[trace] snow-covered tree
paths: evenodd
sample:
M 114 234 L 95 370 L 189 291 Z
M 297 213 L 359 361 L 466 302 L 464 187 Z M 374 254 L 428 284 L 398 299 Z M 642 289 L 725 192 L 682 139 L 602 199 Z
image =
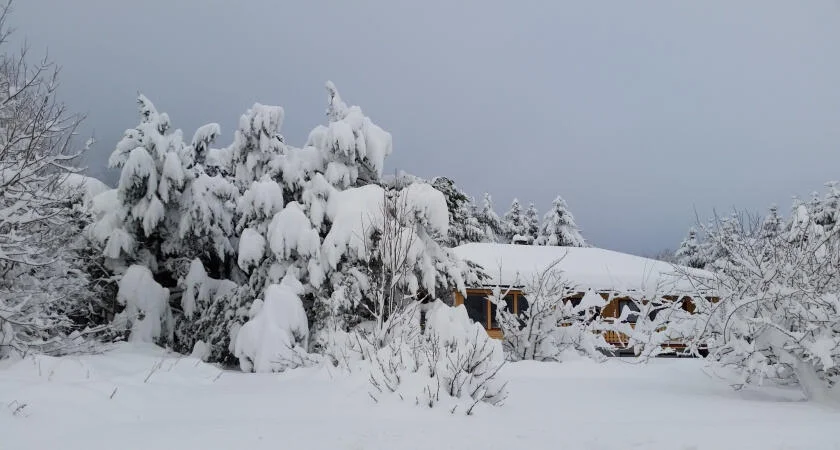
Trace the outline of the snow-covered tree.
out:
M 771 241 L 777 237 L 783 230 L 783 222 L 778 213 L 778 209 L 776 205 L 772 205 L 769 210 L 768 214 L 762 222 L 759 234 L 759 238 L 766 239 Z
M 536 242 L 537 245 L 561 246 L 582 247 L 587 246 L 585 239 L 583 238 L 571 212 L 570 212 L 566 203 L 562 197 L 558 196 L 553 202 L 550 211 L 544 216 Z
M 200 163 L 204 158 L 204 152 L 218 133 L 218 125 L 203 126 L 196 134 L 192 145 L 185 144 L 180 130 L 172 131 L 168 115 L 159 112 L 145 96 L 139 95 L 138 102 L 142 121 L 137 127 L 127 130 L 109 160 L 110 166 L 122 169 L 115 204 L 109 205 L 112 210 L 105 212 L 93 230 L 93 235 L 103 243 L 104 254 L 110 258 L 124 260 L 126 264 L 139 263 L 151 269 L 157 280 L 170 287 L 186 272 L 192 259 L 198 257 L 217 272 L 223 261 L 234 253 L 229 238 L 232 234 L 233 204 L 236 194 L 232 187 L 221 175 L 208 176 Z
M 187 164 L 187 175 L 184 189 L 180 203 L 182 208 L 178 231 L 184 249 L 181 253 L 188 257 L 199 258 L 216 277 L 229 277 L 233 269 L 233 257 L 236 253 L 233 246 L 235 207 L 239 194 L 233 182 L 229 180 L 215 168 L 208 169 L 206 165 L 207 153 L 213 150 L 210 146 L 219 134 L 219 125 L 209 124 L 197 129 L 190 148 L 193 161 Z
M 472 242 L 485 242 L 488 238 L 476 215 L 476 209 L 472 198 L 468 196 L 456 186 L 452 180 L 446 177 L 437 177 L 432 180 L 432 186 L 445 196 L 449 213 L 449 230 L 444 243 L 451 247 Z
M 831 232 L 838 222 L 840 222 L 840 183 L 833 181 L 826 184 L 827 191 L 815 211 L 814 216 L 815 223 L 819 225 L 827 232 Z
M 492 198 L 489 193 L 485 193 L 483 197 L 482 206 L 475 215 L 486 237 L 486 242 L 503 242 L 505 234 L 504 225 L 501 219 L 494 210 L 492 202 Z
M 525 211 L 526 239 L 527 244 L 534 244 L 539 234 L 539 230 L 540 224 L 538 211 L 533 202 L 530 203 L 528 209 Z
M 119 185 L 115 191 L 99 195 L 94 205 L 98 218 L 90 229 L 90 235 L 100 244 L 112 270 L 119 276 L 130 265 L 143 266 L 150 270 L 156 283 L 175 295 L 173 302 L 179 297 L 177 289 L 189 272 L 195 272 L 195 263 L 218 279 L 232 276 L 235 251 L 233 244 L 235 207 L 239 193 L 229 175 L 233 171 L 231 162 L 216 162 L 209 171 L 205 168 L 209 155 L 218 155 L 219 151 L 209 148 L 220 132 L 218 124 L 209 124 L 197 129 L 189 146 L 185 143 L 180 130 L 172 131 L 168 115 L 157 110 L 150 100 L 140 94 L 138 101 L 142 121 L 137 127 L 127 130 L 108 161 L 111 166 L 121 169 Z M 188 352 L 198 338 L 195 333 L 204 328 L 208 319 L 203 309 L 197 312 L 175 309 L 174 324 L 169 333 L 153 338 L 164 339 L 175 338 L 175 349 Z M 220 353 L 211 349 L 214 356 Z
M 308 342 L 310 348 L 321 351 L 330 343 L 332 333 L 346 331 L 363 320 L 374 319 L 374 295 L 382 282 L 389 280 L 402 298 L 433 298 L 456 285 L 463 285 L 461 278 L 466 269 L 441 243 L 448 234 L 450 220 L 444 196 L 430 185 L 409 177 L 402 177 L 396 184 L 384 182 L 381 177 L 385 159 L 392 151 L 391 136 L 372 122 L 358 106 L 346 106 L 332 83 L 327 83 L 329 123 L 314 128 L 302 149 L 287 145 L 280 133 L 282 108 L 256 105 L 242 118 L 233 143 L 218 159 L 224 161 L 229 154 L 239 192 L 236 229 L 239 236 L 237 263 L 249 278 L 246 288 L 240 289 L 229 316 L 238 324 L 227 326 L 234 335 L 243 318 L 243 312 L 272 285 L 300 286 L 299 296 L 308 315 L 312 337 Z M 393 256 L 387 245 L 393 234 L 412 243 L 403 257 L 399 276 L 392 274 L 383 279 L 381 270 Z
M 73 351 L 75 338 L 81 338 L 86 323 L 78 313 L 85 310 L 91 297 L 87 289 L 90 279 L 83 269 L 87 261 L 80 261 L 81 253 L 77 253 L 76 236 L 85 219 L 75 210 L 76 186 L 67 183 L 68 177 L 79 170 L 74 167 L 74 161 L 83 151 L 74 145 L 74 133 L 83 118 L 70 112 L 57 98 L 58 68 L 47 59 L 31 63 L 26 47 L 18 53 L 3 53 L 0 57 L 0 359 L 10 355 L 34 351 L 57 353 Z M 0 49 L 7 45 L 10 1 L 0 6 Z
M 249 309 L 240 303 L 240 287 L 229 279 L 216 279 L 209 276 L 203 263 L 197 258 L 191 262 L 189 272 L 180 281 L 179 285 L 183 290 L 180 301 L 181 312 L 177 318 L 174 330 L 174 348 L 181 353 L 190 353 L 198 346 L 206 348 L 203 360 L 223 363 L 231 365 L 237 362 L 230 339 L 247 320 Z
M 840 377 L 840 342 L 838 324 L 840 320 L 840 231 L 837 227 L 825 228 L 812 219 L 812 212 L 823 205 L 812 202 L 815 207 L 797 201 L 785 232 L 775 235 L 764 235 L 759 228 L 730 219 L 725 233 L 711 233 L 710 238 L 720 241 L 716 245 L 727 250 L 716 263 L 714 288 L 721 299 L 708 316 L 704 341 L 709 347 L 711 362 L 735 369 L 738 377 L 733 384 L 740 386 L 768 381 L 799 385 L 807 397 L 818 400 L 840 397 L 835 389 Z
M 706 266 L 706 262 L 697 235 L 696 228 L 690 228 L 687 236 L 681 243 L 674 255 L 677 264 L 689 267 L 701 269 Z
M 508 211 L 503 215 L 503 227 L 505 234 L 505 243 L 516 243 L 523 244 L 527 243 L 527 220 L 519 202 L 518 199 L 514 198 Z

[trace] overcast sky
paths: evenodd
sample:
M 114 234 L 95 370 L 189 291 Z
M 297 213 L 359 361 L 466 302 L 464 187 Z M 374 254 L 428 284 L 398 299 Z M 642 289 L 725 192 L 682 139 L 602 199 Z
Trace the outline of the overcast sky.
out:
M 542 214 L 557 194 L 564 196 L 588 240 L 597 246 L 644 254 L 677 245 L 696 216 L 736 207 L 758 211 L 776 202 L 786 212 L 793 194 L 807 195 L 828 180 L 840 179 L 840 4 L 836 0 L 782 1 L 755 0 L 653 1 L 431 1 L 415 2 L 222 0 L 16 0 L 13 24 L 38 56 L 46 52 L 63 67 L 63 99 L 74 109 L 88 114 L 85 132 L 94 132 L 98 142 L 86 161 L 91 173 L 113 183 L 118 175 L 106 169 L 106 160 L 124 130 L 138 124 L 134 100 L 138 91 L 144 93 L 189 136 L 201 123 L 219 122 L 223 130 L 219 145 L 228 145 L 239 117 L 253 102 L 282 105 L 287 110 L 283 133 L 292 144 L 302 145 L 311 128 L 325 121 L 325 80 L 334 80 L 346 102 L 359 105 L 375 122 L 393 134 L 395 146 L 387 171 L 404 170 L 425 177 L 447 175 L 474 197 L 489 190 L 501 215 L 514 197 L 535 202 Z

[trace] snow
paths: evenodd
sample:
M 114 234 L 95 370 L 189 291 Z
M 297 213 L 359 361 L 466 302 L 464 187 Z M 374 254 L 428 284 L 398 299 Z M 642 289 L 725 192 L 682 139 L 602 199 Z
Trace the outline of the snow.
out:
M 171 318 L 171 314 L 168 303 L 169 299 L 169 290 L 163 287 L 155 281 L 151 272 L 148 268 L 138 265 L 132 265 L 126 271 L 119 283 L 117 301 L 126 307 L 121 313 L 131 326 L 130 340 L 140 342 L 152 342 L 163 335 L 167 324 Z
M 216 137 L 221 134 L 221 126 L 217 123 L 208 123 L 196 129 L 191 142 L 196 149 L 200 151 L 207 150 L 204 148 L 198 148 L 198 147 L 214 141 Z
M 593 289 L 588 289 L 582 298 L 578 306 L 579 309 L 586 309 L 594 307 L 603 308 L 607 303 L 600 294 L 597 294 Z
M 400 190 L 400 204 L 404 204 L 409 211 L 413 211 L 418 217 L 424 218 L 431 228 L 444 236 L 448 233 L 449 219 L 449 214 L 444 195 L 430 184 L 422 183 L 414 183 Z
M 286 259 L 291 258 L 293 251 L 302 256 L 316 256 L 320 246 L 320 238 L 317 230 L 313 228 L 309 220 L 297 202 L 290 202 L 284 209 L 276 214 L 269 225 L 268 236 L 269 245 L 271 249 L 279 259 Z
M 20 450 L 56 448 L 72 450 L 171 448 L 208 450 L 242 448 L 257 450 L 282 448 L 391 450 L 443 448 L 480 449 L 512 448 L 543 449 L 745 450 L 828 450 L 840 447 L 840 436 L 833 431 L 840 416 L 836 410 L 800 400 L 789 391 L 777 389 L 734 391 L 702 372 L 702 361 L 691 359 L 657 359 L 645 367 L 616 359 L 600 364 L 578 359 L 561 364 L 526 362 L 510 363 L 502 370 L 509 380 L 507 404 L 498 408 L 480 407 L 474 416 L 451 415 L 444 409 L 425 409 L 397 399 L 376 404 L 370 399 L 368 379 L 321 367 L 298 369 L 278 374 L 250 374 L 222 371 L 193 357 L 175 355 L 145 344 L 120 344 L 104 355 L 57 358 L 34 356 L 0 367 L 0 448 Z
M 239 213 L 246 216 L 253 215 L 261 215 L 265 217 L 271 217 L 283 208 L 283 192 L 281 187 L 267 176 L 259 180 L 253 182 L 250 187 L 242 196 L 239 200 L 237 207 Z
M 152 196 L 158 184 L 155 161 L 143 147 L 139 147 L 132 149 L 122 169 L 118 187 L 121 195 L 125 195 L 125 192 L 138 189 L 144 190 L 139 193 L 145 196 Z
M 164 201 L 168 201 L 169 197 L 170 188 L 174 186 L 180 188 L 183 184 L 185 175 L 184 174 L 179 156 L 173 151 L 166 152 L 163 168 L 161 181 L 158 190 L 158 194 Z
M 62 187 L 71 191 L 79 191 L 84 205 L 88 208 L 92 206 L 94 197 L 112 189 L 103 182 L 96 178 L 76 173 L 69 173 L 61 182 Z
M 293 352 L 306 348 L 309 331 L 307 317 L 301 301 L 293 290 L 283 285 L 271 285 L 266 288 L 264 301 L 260 306 L 256 301 L 252 307 L 252 318 L 241 327 L 236 336 L 234 346 L 234 354 L 239 359 L 241 369 L 246 372 L 269 372 L 282 371 Z
M 677 275 L 675 271 L 690 273 L 701 278 L 712 277 L 711 273 L 701 270 L 675 266 L 665 262 L 594 247 L 570 247 L 475 243 L 470 243 L 452 249 L 458 257 L 481 265 L 490 277 L 486 285 L 520 285 L 530 280 L 559 260 L 554 269 L 562 272 L 563 276 L 572 287 L 582 290 L 589 289 L 618 292 L 649 292 L 654 288 L 673 294 L 681 293 L 692 294 L 699 290 L 684 276 Z
M 466 308 L 462 305 L 455 307 L 449 307 L 437 300 L 429 309 L 426 315 L 426 327 L 438 337 L 443 345 L 449 345 L 454 342 L 460 340 L 474 340 L 476 337 L 481 338 L 487 337 L 486 332 L 482 326 L 478 323 L 469 318 Z M 492 345 L 494 353 L 502 357 L 501 341 L 492 340 L 489 341 Z
M 326 213 L 332 223 L 330 230 L 322 243 L 322 253 L 332 269 L 336 267 L 341 257 L 348 251 L 352 252 L 353 257 L 363 260 L 368 260 L 367 252 L 373 245 L 369 242 L 371 234 L 381 226 L 384 207 L 384 193 L 382 188 L 376 185 L 368 185 L 337 192 L 331 195 L 327 203 Z
M 250 267 L 255 266 L 261 261 L 265 253 L 265 246 L 266 242 L 264 237 L 257 231 L 252 228 L 246 228 L 243 231 L 239 241 L 239 247 L 237 265 L 243 270 L 247 271 Z

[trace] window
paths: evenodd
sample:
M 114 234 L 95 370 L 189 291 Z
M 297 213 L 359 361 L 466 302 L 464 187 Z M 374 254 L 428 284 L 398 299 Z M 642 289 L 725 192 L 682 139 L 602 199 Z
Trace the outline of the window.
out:
M 527 311 L 529 307 L 529 303 L 527 299 L 524 295 L 520 294 L 518 294 L 517 299 L 517 314 L 521 314 Z
M 486 294 L 470 294 L 463 301 L 469 317 L 473 320 L 481 324 L 486 328 L 487 324 L 488 312 Z
M 505 303 L 505 310 L 512 313 L 515 311 L 515 295 L 513 294 L 509 294 L 504 297 Z
M 652 322 L 657 317 L 658 313 L 666 308 L 666 306 L 660 303 L 653 303 L 650 308 L 650 311 L 648 315 L 649 318 Z
M 497 329 L 499 326 L 496 316 L 497 310 L 497 305 L 490 302 L 487 298 L 491 293 L 478 291 L 476 292 L 470 292 L 464 299 L 464 305 L 470 318 L 474 321 L 480 323 L 485 329 Z M 528 301 L 525 296 L 515 292 L 507 294 L 504 298 L 505 303 L 504 309 L 515 314 L 519 314 L 527 310 L 529 305 Z
M 516 294 L 512 293 L 508 293 L 504 298 L 504 309 L 509 312 L 516 313 L 515 306 L 516 308 Z M 490 328 L 494 329 L 499 327 L 497 316 L 497 305 L 492 303 L 491 302 L 489 306 L 490 310 L 490 320 L 491 318 Z

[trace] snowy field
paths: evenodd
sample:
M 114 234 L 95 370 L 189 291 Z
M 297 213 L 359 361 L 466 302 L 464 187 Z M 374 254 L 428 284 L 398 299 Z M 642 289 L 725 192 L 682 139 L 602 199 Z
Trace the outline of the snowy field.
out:
M 474 416 L 451 415 L 444 409 L 427 410 L 399 400 L 375 405 L 369 396 L 366 380 L 322 369 L 300 369 L 281 374 L 249 374 L 220 370 L 191 358 L 168 354 L 153 346 L 123 345 L 104 355 L 67 358 L 34 357 L 0 366 L 0 448 L 4 450 L 45 449 L 205 449 L 518 449 L 840 449 L 840 409 L 800 401 L 797 392 L 776 390 L 736 392 L 702 372 L 703 362 L 691 359 L 659 359 L 643 367 L 618 358 L 600 365 L 584 359 L 560 364 L 527 362 L 508 365 L 509 399 L 503 408 L 482 407 Z

